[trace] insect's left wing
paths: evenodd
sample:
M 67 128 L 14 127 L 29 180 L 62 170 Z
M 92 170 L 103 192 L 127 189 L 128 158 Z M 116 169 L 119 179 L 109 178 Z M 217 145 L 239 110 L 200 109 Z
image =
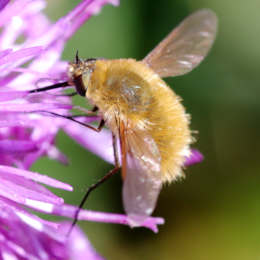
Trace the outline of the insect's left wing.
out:
M 157 199 L 162 185 L 160 173 L 160 155 L 157 147 L 153 139 L 143 130 L 129 129 L 124 126 L 121 122 L 120 127 L 121 157 L 122 159 L 122 171 L 124 179 L 123 188 L 123 203 L 126 212 L 133 222 L 132 225 L 138 225 L 148 216 L 152 213 L 156 205 Z
M 201 62 L 207 54 L 211 47 L 214 41 L 217 29 L 217 18 L 214 12 L 208 9 L 204 9 L 196 12 L 189 16 L 176 28 L 157 46 L 142 60 L 147 64 L 161 77 L 166 77 L 182 75 L 189 72 Z

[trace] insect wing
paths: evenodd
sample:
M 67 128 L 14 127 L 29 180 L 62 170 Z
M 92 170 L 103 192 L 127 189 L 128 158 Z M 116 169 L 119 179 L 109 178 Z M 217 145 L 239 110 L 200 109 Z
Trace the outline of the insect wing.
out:
M 140 130 L 138 131 L 130 129 L 125 129 L 125 132 L 120 134 L 121 144 L 124 142 L 126 144 L 121 146 L 121 151 L 122 157 L 125 155 L 125 160 L 122 159 L 122 166 L 124 179 L 123 188 L 123 203 L 126 212 L 132 221 L 132 225 L 138 225 L 144 221 L 144 219 L 152 213 L 155 207 L 159 193 L 160 193 L 162 183 L 160 173 L 160 156 L 156 145 L 152 138 L 151 138 L 144 132 Z M 124 149 L 125 146 L 125 152 L 122 148 Z
M 198 11 L 188 17 L 176 28 L 153 50 L 142 60 L 151 67 L 159 76 L 164 77 L 183 75 L 183 74 L 187 73 L 197 66 L 205 57 L 210 49 L 214 41 L 217 29 L 217 18 L 214 12 L 210 10 L 205 9 Z

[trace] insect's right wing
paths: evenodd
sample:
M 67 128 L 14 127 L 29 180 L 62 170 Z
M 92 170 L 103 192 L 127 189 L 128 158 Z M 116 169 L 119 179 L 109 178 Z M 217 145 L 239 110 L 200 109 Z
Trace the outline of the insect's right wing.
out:
M 207 9 L 203 9 L 194 13 L 188 17 L 176 28 L 154 49 L 142 60 L 147 64 L 161 77 L 166 77 L 182 75 L 189 72 L 201 62 L 207 54 L 211 47 L 214 41 L 217 29 L 217 18 L 214 12 Z
M 160 156 L 156 145 L 152 138 L 143 130 L 139 130 L 127 129 L 122 122 L 120 126 L 121 159 L 123 179 L 124 179 L 123 186 L 123 202 L 126 213 L 132 221 L 131 225 L 139 225 L 144 221 L 147 216 L 151 215 L 155 207 L 162 185 L 160 173 Z

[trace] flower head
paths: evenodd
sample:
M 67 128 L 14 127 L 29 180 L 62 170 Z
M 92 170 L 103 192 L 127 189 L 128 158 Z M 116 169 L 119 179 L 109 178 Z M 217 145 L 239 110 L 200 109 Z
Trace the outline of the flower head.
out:
M 79 4 L 68 14 L 53 24 L 48 19 L 42 12 L 47 3 L 43 0 L 18 0 L 10 2 L 6 0 L 0 2 L 0 25 L 1 29 L 0 40 L 0 184 L 0 254 L 3 259 L 102 259 L 91 246 L 87 239 L 78 228 L 74 229 L 68 239 L 66 235 L 71 224 L 47 221 L 31 213 L 35 211 L 71 218 L 75 216 L 78 207 L 64 204 L 64 200 L 51 192 L 42 184 L 69 191 L 73 191 L 71 186 L 41 174 L 29 171 L 30 167 L 39 157 L 46 156 L 66 164 L 67 159 L 55 145 L 55 138 L 60 128 L 85 147 L 94 152 L 109 162 L 113 163 L 113 151 L 107 131 L 102 131 L 99 135 L 63 118 L 50 116 L 53 111 L 62 115 L 69 115 L 73 105 L 68 97 L 61 96 L 60 90 L 28 94 L 28 90 L 61 81 L 67 80 L 67 63 L 60 60 L 61 54 L 67 41 L 83 23 L 93 15 L 98 13 L 105 4 L 118 5 L 118 0 L 84 0 Z M 83 220 L 130 225 L 132 223 L 127 216 L 123 215 L 82 210 L 79 215 L 79 219 Z M 157 232 L 157 225 L 164 223 L 163 219 L 149 217 L 141 225 Z M 90 122 L 98 118 L 86 118 L 84 122 Z M 102 145 L 96 146 L 94 140 L 98 140 Z M 191 160 L 187 165 L 197 160 Z

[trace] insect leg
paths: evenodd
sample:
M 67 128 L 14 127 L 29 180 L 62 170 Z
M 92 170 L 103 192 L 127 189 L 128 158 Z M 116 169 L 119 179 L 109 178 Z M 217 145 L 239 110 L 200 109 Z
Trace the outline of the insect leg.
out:
M 75 119 L 73 118 L 79 117 L 83 117 L 87 115 L 88 116 L 96 116 L 96 114 L 95 112 L 91 112 L 85 115 L 81 115 L 69 116 L 59 114 L 54 112 L 46 111 L 42 111 L 38 110 L 40 111 L 32 111 L 35 113 L 46 113 L 59 117 L 65 118 L 79 124 L 84 126 L 97 132 L 100 132 L 104 126 L 105 124 L 105 122 L 102 118 L 97 128 L 94 127 L 88 124 L 82 122 Z M 32 113 L 31 111 L 30 113 Z
M 108 173 L 95 183 L 90 186 L 87 190 L 87 191 L 82 200 L 75 214 L 75 216 L 72 224 L 67 234 L 67 236 L 69 236 L 73 228 L 76 224 L 77 223 L 80 211 L 83 207 L 86 201 L 90 194 L 90 193 L 116 173 L 117 173 L 120 168 L 118 155 L 118 151 L 117 147 L 116 138 L 114 134 L 112 132 L 112 138 L 115 161 L 115 168 L 109 171 Z

